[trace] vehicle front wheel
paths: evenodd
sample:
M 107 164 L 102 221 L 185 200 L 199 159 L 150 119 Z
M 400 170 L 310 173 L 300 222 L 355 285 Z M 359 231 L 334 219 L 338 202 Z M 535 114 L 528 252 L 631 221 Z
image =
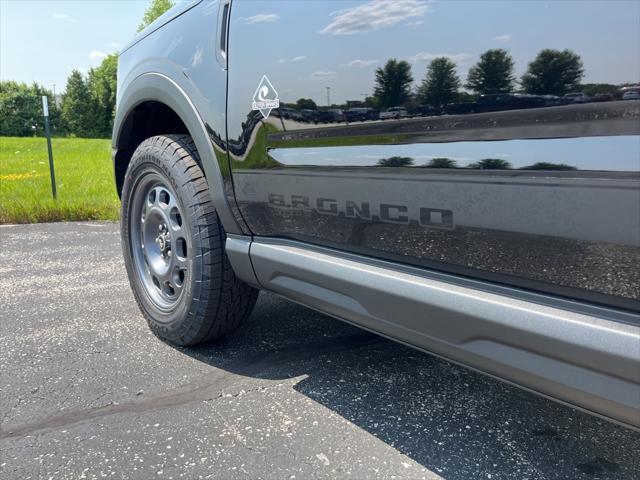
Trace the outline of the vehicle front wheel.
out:
M 136 300 L 150 327 L 157 336 L 177 345 L 190 345 L 208 341 L 223 336 L 238 327 L 250 313 L 255 303 L 258 291 L 236 278 L 224 249 L 225 233 L 214 208 L 207 181 L 199 164 L 199 158 L 191 137 L 184 135 L 164 135 L 149 138 L 142 142 L 135 151 L 128 167 L 122 192 L 121 227 L 122 247 L 129 280 Z

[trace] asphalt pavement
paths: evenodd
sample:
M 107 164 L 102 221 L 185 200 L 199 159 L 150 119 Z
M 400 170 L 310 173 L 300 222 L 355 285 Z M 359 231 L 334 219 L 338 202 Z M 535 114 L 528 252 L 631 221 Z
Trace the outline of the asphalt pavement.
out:
M 118 225 L 110 223 L 70 223 L 0 227 L 0 479 L 184 478 L 287 478 L 604 479 L 640 479 L 640 434 L 379 337 L 270 294 L 262 294 L 247 324 L 227 339 L 195 348 L 176 348 L 159 340 L 149 331 L 131 296 L 120 250 Z

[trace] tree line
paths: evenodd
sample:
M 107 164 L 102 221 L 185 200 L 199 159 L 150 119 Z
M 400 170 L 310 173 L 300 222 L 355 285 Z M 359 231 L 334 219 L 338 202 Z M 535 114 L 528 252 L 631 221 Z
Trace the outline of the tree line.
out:
M 510 162 L 499 158 L 486 158 L 470 164 L 465 167 L 460 167 L 455 159 L 443 157 L 432 158 L 430 161 L 421 165 L 416 165 L 413 157 L 393 156 L 378 160 L 375 166 L 384 167 L 420 167 L 425 168 L 448 169 L 466 168 L 486 170 L 508 170 L 513 168 Z M 537 170 L 576 171 L 576 167 L 562 163 L 541 162 L 537 162 L 533 164 L 519 168 L 525 170 Z
M 373 93 L 362 101 L 347 101 L 345 105 L 331 105 L 335 108 L 340 107 L 364 106 L 380 109 L 403 106 L 414 109 L 420 106 L 442 107 L 457 102 L 471 102 L 481 95 L 520 93 L 535 95 L 548 95 L 560 97 L 572 92 L 582 92 L 591 97 L 601 93 L 615 93 L 620 87 L 631 84 L 616 85 L 603 83 L 593 84 L 581 84 L 584 74 L 584 67 L 580 56 L 569 49 L 562 50 L 542 49 L 528 66 L 526 72 L 518 79 L 515 74 L 515 63 L 510 53 L 503 49 L 491 49 L 484 52 L 477 63 L 468 70 L 466 81 L 463 82 L 458 73 L 456 63 L 448 57 L 443 56 L 432 59 L 427 66 L 423 78 L 417 87 L 413 89 L 414 81 L 411 65 L 407 61 L 394 58 L 389 59 L 386 64 L 375 71 L 374 86 Z M 293 103 L 280 102 L 282 106 L 297 109 L 317 109 L 318 105 L 311 98 L 301 98 Z
M 36 83 L 29 85 L 21 82 L 9 81 L 0 81 L 0 134 L 6 136 L 25 136 L 42 135 L 44 131 L 41 97 L 45 95 L 49 97 L 50 120 L 54 134 L 59 136 L 68 135 L 92 138 L 106 138 L 111 137 L 115 112 L 118 54 L 112 54 L 104 58 L 98 67 L 92 68 L 84 76 L 78 69 L 74 69 L 68 77 L 59 105 L 52 91 Z M 173 0 L 151 0 L 137 31 L 139 32 L 174 5 Z
M 384 66 L 376 69 L 373 93 L 363 101 L 366 106 L 382 109 L 397 106 L 427 105 L 441 107 L 451 103 L 472 101 L 475 96 L 516 92 L 529 94 L 561 96 L 573 91 L 583 91 L 589 95 L 617 90 L 618 86 L 606 84 L 580 85 L 584 74 L 584 66 L 579 55 L 568 49 L 563 50 L 545 49 L 539 52 L 519 80 L 514 73 L 515 63 L 510 53 L 503 49 L 490 49 L 482 54 L 478 62 L 469 69 L 465 83 L 458 74 L 455 62 L 445 56 L 432 59 L 428 64 L 423 78 L 415 90 L 411 65 L 405 60 L 389 59 Z M 60 103 L 50 100 L 50 114 L 54 134 L 84 137 L 111 137 L 116 99 L 117 53 L 106 57 L 98 67 L 93 68 L 85 75 L 74 69 L 69 76 Z M 12 81 L 1 81 L 0 86 L 0 134 L 12 136 L 42 135 L 43 123 L 40 97 L 46 95 L 53 100 L 53 93 L 48 89 L 35 83 L 31 85 Z M 140 31 L 172 6 L 173 0 L 152 0 L 137 31 Z M 292 107 L 299 109 L 316 109 L 318 105 L 311 99 L 301 97 Z
M 375 84 L 373 95 L 364 101 L 369 104 L 378 108 L 385 108 L 404 105 L 413 101 L 424 105 L 441 106 L 459 101 L 471 101 L 471 95 L 461 90 L 462 86 L 476 95 L 483 95 L 519 92 L 528 94 L 561 96 L 580 89 L 580 83 L 584 75 L 584 66 L 579 55 L 568 49 L 563 50 L 545 49 L 539 52 L 520 79 L 519 88 L 514 71 L 515 63 L 510 53 L 503 49 L 490 49 L 482 54 L 479 61 L 469 69 L 466 82 L 462 82 L 456 70 L 456 62 L 445 56 L 434 58 L 429 62 L 423 79 L 414 93 L 411 89 L 414 81 L 410 64 L 406 61 L 393 58 L 375 71 Z

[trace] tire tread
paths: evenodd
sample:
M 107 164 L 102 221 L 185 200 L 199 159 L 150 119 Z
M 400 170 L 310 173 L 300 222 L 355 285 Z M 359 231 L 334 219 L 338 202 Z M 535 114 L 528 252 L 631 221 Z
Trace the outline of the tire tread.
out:
M 125 235 L 128 203 L 124 198 L 129 189 L 127 183 L 133 182 L 135 169 L 142 163 L 150 161 L 160 168 L 166 177 L 171 181 L 190 219 L 193 255 L 193 290 L 185 316 L 175 328 L 167 328 L 166 324 L 156 321 L 146 302 L 149 302 L 144 292 L 138 292 L 129 267 L 127 267 L 136 300 L 152 331 L 161 338 L 180 345 L 191 345 L 210 341 L 223 336 L 238 328 L 250 314 L 257 299 L 258 291 L 236 277 L 224 249 L 226 235 L 216 212 L 209 187 L 203 172 L 197 150 L 191 137 L 187 135 L 161 135 L 146 139 L 138 146 L 128 167 L 123 194 L 123 247 L 126 240 Z M 132 256 L 124 254 L 129 264 Z

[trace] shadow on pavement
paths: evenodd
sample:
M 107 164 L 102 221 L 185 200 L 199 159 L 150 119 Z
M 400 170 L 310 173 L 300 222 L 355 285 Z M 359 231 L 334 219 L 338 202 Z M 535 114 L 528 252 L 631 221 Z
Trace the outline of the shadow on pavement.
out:
M 448 479 L 477 478 L 478 472 L 495 472 L 507 478 L 638 478 L 640 468 L 636 455 L 640 450 L 640 437 L 638 433 L 534 395 L 424 353 L 382 338 L 321 314 L 270 295 L 262 294 L 248 324 L 226 340 L 194 348 L 179 348 L 181 352 L 201 361 L 236 374 L 265 379 L 283 379 L 306 376 L 293 387 L 299 392 L 338 414 L 434 472 Z

